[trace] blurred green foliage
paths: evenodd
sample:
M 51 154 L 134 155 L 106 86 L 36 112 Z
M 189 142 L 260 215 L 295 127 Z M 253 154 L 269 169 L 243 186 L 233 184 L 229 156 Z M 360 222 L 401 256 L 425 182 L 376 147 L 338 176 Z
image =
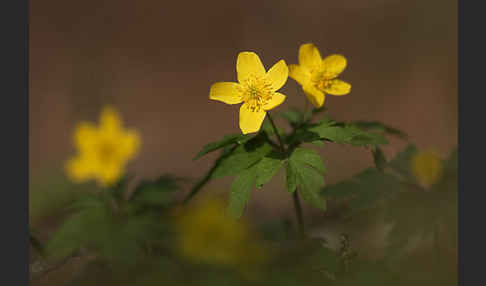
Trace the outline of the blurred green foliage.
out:
M 153 180 L 142 180 L 130 188 L 132 176 L 126 175 L 115 186 L 102 190 L 91 184 L 73 185 L 61 176 L 55 177 L 45 185 L 31 185 L 30 209 L 31 221 L 31 245 L 46 255 L 41 259 L 49 263 L 67 263 L 75 258 L 81 258 L 80 266 L 71 272 L 64 285 L 343 285 L 457 285 L 457 150 L 453 151 L 443 163 L 444 171 L 439 180 L 429 188 L 422 187 L 411 171 L 411 160 L 419 151 L 412 143 L 390 160 L 379 146 L 387 142 L 385 136 L 397 136 L 403 139 L 407 136 L 396 129 L 374 122 L 340 123 L 321 115 L 322 110 L 315 110 L 307 115 L 294 110 L 281 114 L 293 129 L 290 133 L 265 127 L 258 134 L 250 136 L 232 135 L 205 146 L 195 159 L 217 150 L 222 151 L 213 167 L 191 192 L 192 197 L 209 179 L 227 176 L 235 177 L 230 187 L 228 213 L 238 219 L 243 213 L 253 188 L 262 188 L 280 171 L 285 170 L 285 187 L 288 192 L 299 192 L 303 199 L 315 207 L 336 215 L 313 227 L 326 229 L 325 221 L 333 220 L 343 224 L 354 225 L 355 229 L 351 234 L 340 233 L 338 247 L 328 242 L 328 237 L 299 236 L 292 222 L 285 218 L 254 222 L 261 246 L 269 253 L 269 260 L 262 264 L 242 263 L 230 266 L 191 261 L 177 252 L 176 216 L 185 210 L 186 202 L 178 201 L 181 179 L 170 175 L 163 175 Z M 319 154 L 306 143 L 317 143 L 317 148 L 330 142 L 364 147 L 371 152 L 375 165 L 333 185 L 325 185 L 324 177 L 328 168 Z M 363 245 L 353 243 L 375 226 L 378 220 L 392 226 L 385 233 L 382 254 L 371 258 Z M 36 224 L 51 216 L 63 218 L 55 232 L 44 242 L 39 239 Z M 31 285 L 42 284 L 43 274 L 41 270 Z M 280 148 L 274 140 L 282 138 L 288 148 Z M 318 123 L 310 123 L 308 116 L 322 116 Z M 204 222 L 198 222 L 196 228 L 205 231 Z

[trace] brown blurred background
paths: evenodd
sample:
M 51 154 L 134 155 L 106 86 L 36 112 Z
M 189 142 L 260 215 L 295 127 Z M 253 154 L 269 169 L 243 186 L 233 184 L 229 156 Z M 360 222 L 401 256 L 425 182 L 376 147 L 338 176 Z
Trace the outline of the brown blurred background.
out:
M 315 42 L 322 54 L 339 53 L 348 57 L 348 67 L 341 77 L 352 84 L 352 93 L 342 97 L 328 96 L 326 102 L 330 115 L 337 120 L 379 120 L 405 131 L 420 148 L 434 147 L 445 157 L 457 143 L 457 0 L 351 0 L 329 1 L 322 0 L 172 1 L 141 0 L 137 1 L 93 0 L 77 1 L 46 0 L 32 2 L 31 17 L 30 167 L 32 177 L 48 170 L 62 168 L 63 162 L 72 154 L 71 135 L 74 123 L 80 120 L 97 121 L 101 106 L 112 103 L 120 110 L 127 126 L 139 129 L 143 140 L 143 150 L 130 166 L 139 176 L 153 177 L 166 172 L 197 179 L 211 166 L 214 155 L 191 161 L 192 157 L 206 144 L 230 133 L 238 133 L 238 107 L 208 100 L 209 88 L 214 81 L 236 81 L 235 61 L 239 51 L 252 50 L 259 54 L 266 68 L 283 58 L 288 63 L 297 63 L 297 54 L 300 43 Z M 332 183 L 349 176 L 372 164 L 371 155 L 365 150 L 328 144 L 322 151 L 329 170 L 327 182 Z M 266 205 L 268 214 L 283 211 L 292 205 L 290 196 L 282 196 L 281 184 L 276 179 L 263 191 L 253 192 L 250 208 Z M 304 105 L 298 85 L 290 78 L 282 92 L 289 98 L 278 110 Z M 393 140 L 385 150 L 388 157 L 404 148 L 404 143 Z M 208 188 L 227 190 L 231 179 L 214 181 Z

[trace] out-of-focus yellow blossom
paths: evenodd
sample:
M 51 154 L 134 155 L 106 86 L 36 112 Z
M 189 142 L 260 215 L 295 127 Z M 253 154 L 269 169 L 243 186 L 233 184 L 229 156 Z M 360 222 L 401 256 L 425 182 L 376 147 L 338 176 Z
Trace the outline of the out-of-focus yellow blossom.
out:
M 419 152 L 412 157 L 411 162 L 411 169 L 414 175 L 417 179 L 419 183 L 426 187 L 429 187 L 436 183 L 440 178 L 442 174 L 443 167 L 441 159 L 437 156 L 435 151 L 430 150 Z
M 315 45 L 311 43 L 307 43 L 300 46 L 299 51 L 299 65 L 289 65 L 289 76 L 298 82 L 302 87 L 304 92 L 311 103 L 317 108 L 321 107 L 324 103 L 325 99 L 325 93 L 338 96 L 348 94 L 352 88 L 350 84 L 341 80 L 337 79 L 338 75 L 346 68 L 347 62 L 346 58 L 341 55 L 336 54 L 330 55 L 323 59 L 319 51 Z
M 105 107 L 101 113 L 99 127 L 89 122 L 81 122 L 76 126 L 73 138 L 75 147 L 77 154 L 66 163 L 66 171 L 68 176 L 75 182 L 80 182 L 95 179 L 103 188 L 116 182 L 123 174 L 124 168 L 127 162 L 135 156 L 138 152 L 140 144 L 140 137 L 136 131 L 123 129 L 122 121 L 117 111 L 111 107 Z
M 267 111 L 276 107 L 282 103 L 285 99 L 285 95 L 277 92 L 285 83 L 288 77 L 288 67 L 283 59 L 277 62 L 267 73 L 258 55 L 253 52 L 241 52 L 238 56 L 236 66 L 238 82 L 217 82 L 211 86 L 209 98 L 229 104 L 238 104 L 243 102 L 240 108 L 239 117 L 239 125 L 243 134 L 257 132 L 260 128 L 265 117 Z
M 262 246 L 259 242 L 249 226 L 243 220 L 235 220 L 229 217 L 225 213 L 225 209 L 226 205 L 224 201 L 216 198 L 206 199 L 182 209 L 176 217 L 175 225 L 178 233 L 178 250 L 182 256 L 194 262 L 230 266 L 235 266 L 244 271 L 248 270 L 250 266 L 255 266 L 260 265 L 265 261 L 267 256 Z

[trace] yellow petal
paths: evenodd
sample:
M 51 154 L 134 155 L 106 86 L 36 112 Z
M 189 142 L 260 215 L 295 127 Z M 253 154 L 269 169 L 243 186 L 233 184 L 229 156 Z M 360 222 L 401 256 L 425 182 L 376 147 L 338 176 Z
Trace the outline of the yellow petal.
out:
M 240 106 L 239 120 L 239 124 L 241 131 L 245 134 L 257 132 L 260 128 L 266 115 L 266 111 L 262 109 L 258 111 L 252 111 L 246 103 L 245 103 Z
M 131 130 L 130 131 L 126 131 L 122 137 L 118 145 L 119 151 L 118 151 L 123 158 L 124 159 L 129 159 L 135 156 L 138 152 L 140 148 L 141 143 L 140 136 L 137 131 Z
M 113 184 L 117 182 L 120 177 L 122 176 L 122 166 L 121 162 L 111 162 L 108 164 L 104 164 L 102 169 L 98 170 L 97 175 L 98 182 L 103 186 L 108 186 Z
M 279 89 L 284 85 L 287 80 L 289 71 L 287 65 L 284 60 L 281 60 L 275 64 L 267 73 L 267 80 L 271 83 L 272 87 L 272 90 L 275 91 Z
M 351 85 L 349 83 L 342 81 L 338 79 L 334 79 L 329 81 L 330 82 L 324 89 L 325 92 L 330 94 L 333 95 L 339 96 L 344 95 L 349 93 L 351 89 Z
M 311 43 L 307 43 L 300 46 L 299 51 L 299 64 L 304 67 L 310 70 L 312 70 L 319 67 L 322 61 L 322 59 L 319 51 L 315 45 Z
M 325 97 L 324 93 L 312 85 L 308 84 L 303 87 L 304 92 L 306 95 L 308 99 L 316 108 L 320 108 L 323 104 L 325 99 Z
M 253 76 L 260 77 L 260 78 L 265 76 L 265 69 L 260 59 L 256 53 L 252 52 L 240 52 L 237 59 L 237 75 L 239 83 L 244 83 L 249 77 Z
M 227 104 L 237 104 L 242 102 L 240 91 L 238 90 L 239 84 L 234 82 L 217 82 L 211 86 L 209 98 L 215 100 L 223 102 Z
M 311 78 L 311 75 L 309 71 L 305 67 L 292 64 L 292 65 L 289 66 L 289 76 L 299 83 L 302 86 L 307 84 Z
M 122 126 L 122 121 L 120 116 L 117 110 L 110 106 L 106 106 L 103 110 L 100 117 L 100 128 L 103 133 L 117 133 L 121 130 Z
M 346 68 L 347 62 L 346 58 L 344 56 L 335 54 L 333 55 L 327 56 L 326 58 L 322 60 L 321 66 L 321 70 L 322 76 L 328 79 L 332 79 L 336 77 Z
M 266 103 L 263 107 L 264 110 L 270 110 L 276 107 L 282 103 L 283 103 L 286 97 L 283 94 L 276 92 L 272 94 L 272 99 Z
M 96 127 L 92 124 L 88 122 L 79 122 L 75 128 L 74 135 L 73 137 L 75 146 L 81 153 L 88 152 L 93 149 L 96 144 L 98 140 L 98 131 Z
M 79 157 L 75 157 L 67 161 L 65 168 L 68 177 L 75 182 L 81 182 L 90 179 L 93 173 L 93 166 L 90 162 L 90 161 Z

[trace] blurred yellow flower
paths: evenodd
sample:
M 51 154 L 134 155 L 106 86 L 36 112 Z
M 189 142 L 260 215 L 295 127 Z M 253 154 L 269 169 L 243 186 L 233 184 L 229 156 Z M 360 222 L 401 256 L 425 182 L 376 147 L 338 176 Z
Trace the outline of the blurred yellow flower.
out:
M 81 122 L 76 126 L 73 138 L 77 154 L 67 162 L 65 167 L 68 176 L 75 182 L 80 182 L 95 179 L 101 186 L 105 187 L 114 183 L 123 175 L 124 168 L 127 162 L 135 156 L 138 152 L 140 144 L 140 137 L 136 131 L 123 129 L 121 119 L 117 111 L 111 107 L 105 107 L 101 114 L 99 127 L 89 122 Z
M 238 56 L 236 66 L 238 82 L 217 82 L 211 86 L 209 98 L 229 104 L 238 104 L 243 102 L 240 108 L 239 119 L 239 125 L 243 134 L 257 132 L 260 128 L 265 117 L 267 111 L 276 107 L 282 103 L 285 99 L 285 95 L 275 92 L 286 83 L 288 76 L 288 67 L 284 60 L 279 60 L 267 73 L 258 55 L 253 52 L 241 52 Z
M 322 59 L 319 51 L 315 45 L 311 43 L 307 43 L 300 46 L 299 51 L 299 65 L 294 64 L 289 66 L 289 76 L 298 82 L 302 87 L 304 92 L 311 103 L 317 108 L 321 107 L 324 103 L 325 97 L 325 93 L 338 96 L 348 94 L 352 88 L 349 83 L 337 79 L 338 75 L 346 68 L 347 62 L 346 58 L 341 55 L 334 54 Z
M 232 219 L 225 214 L 225 202 L 219 199 L 211 198 L 189 206 L 176 217 L 176 227 L 178 235 L 178 249 L 181 255 L 194 262 L 232 266 L 239 266 L 244 270 L 249 265 L 257 265 L 265 261 L 266 255 L 263 247 L 259 243 L 249 226 L 241 220 L 236 220 Z
M 437 156 L 435 152 L 431 150 L 426 151 L 422 151 L 413 156 L 411 160 L 411 169 L 414 175 L 417 179 L 419 183 L 428 188 L 437 182 L 441 178 L 443 168 L 441 159 Z

